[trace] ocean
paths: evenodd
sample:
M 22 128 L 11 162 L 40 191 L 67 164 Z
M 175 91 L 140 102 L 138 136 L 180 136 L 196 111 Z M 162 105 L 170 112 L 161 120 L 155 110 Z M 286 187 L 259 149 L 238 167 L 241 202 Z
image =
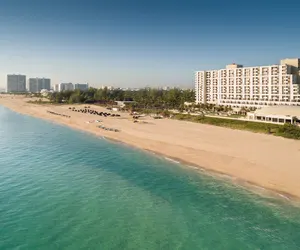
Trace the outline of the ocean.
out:
M 28 249 L 32 250 L 55 249 L 172 249 L 214 249 L 239 249 L 300 249 L 300 209 L 283 200 L 260 196 L 236 185 L 227 180 L 222 180 L 193 169 L 152 154 L 82 132 L 52 123 L 16 113 L 0 106 L 0 249 Z

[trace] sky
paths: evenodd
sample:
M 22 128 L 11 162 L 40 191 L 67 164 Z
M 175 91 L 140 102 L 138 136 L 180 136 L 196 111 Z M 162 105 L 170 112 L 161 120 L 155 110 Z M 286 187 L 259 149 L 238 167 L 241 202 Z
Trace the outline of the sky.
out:
M 161 0 L 59 0 L 0 0 L 0 88 L 6 87 L 6 74 L 24 74 L 28 77 L 50 77 L 52 84 L 63 82 L 83 83 L 87 82 L 94 87 L 107 86 L 124 87 L 167 86 L 194 87 L 194 71 L 223 68 L 226 64 L 237 63 L 249 66 L 276 64 L 283 58 L 300 57 L 300 28 L 299 21 L 300 1 L 267 1 L 261 0 L 241 1 Z

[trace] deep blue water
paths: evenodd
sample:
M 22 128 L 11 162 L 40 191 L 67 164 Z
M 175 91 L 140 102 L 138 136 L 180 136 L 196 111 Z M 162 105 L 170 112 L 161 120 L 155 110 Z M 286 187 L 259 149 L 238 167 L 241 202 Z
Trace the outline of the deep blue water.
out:
M 298 208 L 270 198 L 263 198 L 225 181 L 221 181 L 207 175 L 202 175 L 197 171 L 167 161 L 153 155 L 61 126 L 12 112 L 0 106 L 0 249 L 118 249 L 243 249 L 300 249 L 300 212 Z

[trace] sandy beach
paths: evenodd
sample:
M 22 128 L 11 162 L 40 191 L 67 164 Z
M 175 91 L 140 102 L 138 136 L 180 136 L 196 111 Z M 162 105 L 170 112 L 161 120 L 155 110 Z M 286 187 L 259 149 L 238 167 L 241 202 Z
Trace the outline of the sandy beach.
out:
M 300 141 L 292 140 L 273 136 L 206 125 L 168 119 L 156 120 L 148 116 L 139 119 L 143 122 L 134 123 L 128 113 L 109 111 L 102 107 L 89 105 L 91 109 L 113 113 L 120 114 L 120 117 L 104 117 L 71 111 L 69 107 L 83 108 L 88 105 L 57 105 L 45 104 L 41 105 L 28 103 L 29 99 L 22 96 L 0 95 L 0 104 L 9 108 L 14 111 L 55 122 L 111 139 L 120 141 L 130 145 L 164 155 L 169 158 L 176 159 L 192 166 L 196 166 L 233 177 L 237 181 L 252 184 L 283 194 L 295 199 L 300 199 Z M 107 131 L 97 127 L 101 124 L 106 127 L 118 129 L 120 132 Z M 100 123 L 88 123 L 86 122 L 100 119 Z M 47 111 L 67 115 L 61 116 L 52 114 Z

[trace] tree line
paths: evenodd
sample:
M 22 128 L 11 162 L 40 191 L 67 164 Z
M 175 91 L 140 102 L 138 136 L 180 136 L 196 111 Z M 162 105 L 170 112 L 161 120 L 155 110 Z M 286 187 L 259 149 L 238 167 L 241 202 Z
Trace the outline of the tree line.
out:
M 151 108 L 164 109 L 177 108 L 184 105 L 184 102 L 195 102 L 195 90 L 184 90 L 175 88 L 168 90 L 157 89 L 151 88 L 146 88 L 138 90 L 132 90 L 112 89 L 104 88 L 102 89 L 90 88 L 86 91 L 76 90 L 70 91 L 66 91 L 50 93 L 49 96 L 50 101 L 56 103 L 67 103 L 71 104 L 78 103 L 89 103 L 102 102 L 125 101 L 134 101 L 136 106 L 139 108 L 149 109 Z

